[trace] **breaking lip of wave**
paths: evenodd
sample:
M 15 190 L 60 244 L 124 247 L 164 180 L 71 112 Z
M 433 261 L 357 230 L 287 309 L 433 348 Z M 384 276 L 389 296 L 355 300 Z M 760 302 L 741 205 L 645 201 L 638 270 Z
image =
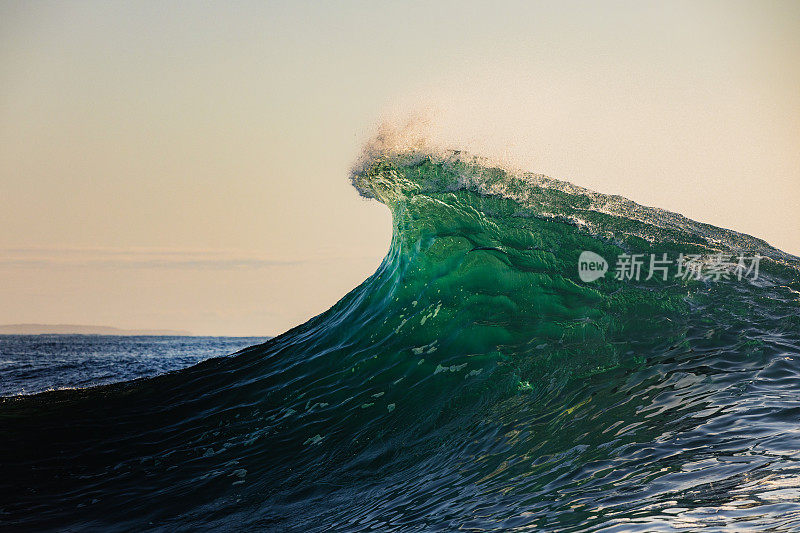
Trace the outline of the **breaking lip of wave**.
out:
M 382 123 L 376 134 L 366 143 L 351 170 L 350 181 L 362 197 L 378 200 L 390 206 L 393 195 L 405 193 L 397 190 L 397 184 L 375 182 L 375 169 L 384 163 L 398 168 L 413 167 L 427 161 L 453 169 L 458 177 L 444 185 L 447 190 L 468 189 L 483 195 L 493 195 L 511 199 L 529 208 L 537 216 L 557 218 L 586 228 L 597 236 L 613 237 L 612 233 L 595 224 L 582 215 L 588 212 L 600 213 L 641 222 L 651 231 L 631 232 L 651 242 L 656 242 L 665 236 L 651 230 L 657 228 L 700 236 L 706 241 L 733 252 L 758 252 L 776 261 L 791 263 L 800 259 L 750 235 L 692 220 L 680 214 L 655 207 L 645 206 L 619 195 L 603 194 L 562 180 L 523 170 L 505 161 L 473 154 L 461 149 L 446 148 L 424 136 L 417 120 L 411 120 L 402 127 L 389 123 Z M 583 201 L 570 205 L 549 205 L 530 191 L 558 191 Z M 426 184 L 405 184 L 413 192 L 424 191 Z

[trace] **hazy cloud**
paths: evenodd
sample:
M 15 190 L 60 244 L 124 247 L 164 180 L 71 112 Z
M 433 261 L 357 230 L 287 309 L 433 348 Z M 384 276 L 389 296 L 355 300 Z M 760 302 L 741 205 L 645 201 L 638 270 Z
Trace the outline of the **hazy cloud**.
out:
M 26 268 L 73 267 L 84 268 L 88 267 L 118 269 L 134 268 L 155 269 L 256 269 L 298 265 L 311 262 L 313 258 L 271 258 L 241 251 L 221 250 L 178 250 L 133 248 L 129 249 L 115 248 L 8 248 L 0 250 L 0 267 L 13 268 Z

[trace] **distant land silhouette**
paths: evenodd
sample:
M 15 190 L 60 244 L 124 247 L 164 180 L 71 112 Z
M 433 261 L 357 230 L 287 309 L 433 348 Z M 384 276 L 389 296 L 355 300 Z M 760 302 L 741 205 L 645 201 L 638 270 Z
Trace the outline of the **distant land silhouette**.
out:
M 121 336 L 142 335 L 165 336 L 187 336 L 192 334 L 190 332 L 182 330 L 133 330 L 104 326 L 60 324 L 53 325 L 49 324 L 32 324 L 18 324 L 0 325 L 0 334 L 23 335 L 58 334 L 106 335 L 117 335 Z

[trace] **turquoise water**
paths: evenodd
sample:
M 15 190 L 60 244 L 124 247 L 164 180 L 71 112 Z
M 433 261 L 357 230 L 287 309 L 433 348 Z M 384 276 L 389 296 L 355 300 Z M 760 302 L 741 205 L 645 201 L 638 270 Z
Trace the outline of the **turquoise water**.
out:
M 512 173 L 467 155 L 411 152 L 367 159 L 351 177 L 358 192 L 386 204 L 393 214 L 392 247 L 376 272 L 326 312 L 266 343 L 155 378 L 85 390 L 59 391 L 1 401 L 0 419 L 2 467 L 0 517 L 9 528 L 73 528 L 93 530 L 452 531 L 663 531 L 731 528 L 782 531 L 800 528 L 800 402 L 800 260 L 759 240 L 533 174 Z M 580 281 L 577 262 L 583 251 L 593 251 L 613 265 L 619 254 L 762 256 L 758 277 L 617 279 L 610 274 L 591 282 Z

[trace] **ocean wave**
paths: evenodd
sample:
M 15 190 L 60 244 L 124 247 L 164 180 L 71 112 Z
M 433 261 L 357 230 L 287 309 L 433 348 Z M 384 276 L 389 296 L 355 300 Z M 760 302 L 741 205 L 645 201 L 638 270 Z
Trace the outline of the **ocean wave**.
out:
M 635 527 L 647 529 L 733 525 L 745 517 L 749 525 L 790 529 L 800 522 L 800 505 L 781 494 L 798 489 L 795 460 L 800 439 L 795 421 L 800 331 L 798 259 L 754 238 L 535 174 L 516 171 L 460 151 L 434 151 L 417 141 L 399 141 L 385 132 L 366 147 L 350 178 L 360 194 L 387 204 L 393 215 L 393 243 L 377 271 L 324 313 L 266 343 L 165 376 L 103 387 L 5 399 L 0 404 L 2 475 L 0 479 L 0 517 L 8 527 L 125 530 L 263 529 L 285 531 L 571 530 Z M 601 257 L 742 254 L 763 257 L 758 279 L 658 278 L 581 280 L 578 269 L 580 254 L 588 251 Z

